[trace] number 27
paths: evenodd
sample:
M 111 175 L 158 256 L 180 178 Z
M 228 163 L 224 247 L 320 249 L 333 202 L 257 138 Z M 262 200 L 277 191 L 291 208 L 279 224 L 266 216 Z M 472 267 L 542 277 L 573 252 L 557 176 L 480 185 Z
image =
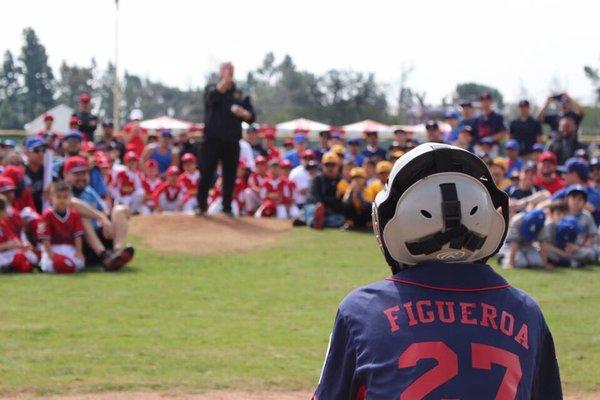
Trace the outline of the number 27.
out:
M 433 359 L 437 361 L 437 365 L 418 378 L 401 393 L 400 400 L 414 400 L 423 398 L 444 383 L 458 375 L 458 358 L 455 352 L 444 343 L 440 341 L 433 342 L 412 343 L 399 358 L 399 368 L 415 367 L 420 359 Z M 518 356 L 508 351 L 484 344 L 471 343 L 472 367 L 480 369 L 491 370 L 493 363 L 507 368 L 505 374 L 494 400 L 514 399 L 521 379 L 522 373 Z

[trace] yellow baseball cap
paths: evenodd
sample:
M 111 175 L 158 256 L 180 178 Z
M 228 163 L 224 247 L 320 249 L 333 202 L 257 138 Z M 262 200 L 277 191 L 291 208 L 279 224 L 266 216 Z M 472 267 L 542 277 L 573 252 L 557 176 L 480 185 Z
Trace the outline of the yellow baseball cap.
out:
M 376 168 L 376 173 L 390 173 L 393 166 L 391 162 L 387 161 L 381 161 L 377 163 Z
M 350 173 L 350 177 L 351 179 L 359 177 L 364 178 L 366 178 L 366 172 L 364 169 L 364 168 L 359 167 L 355 167 L 351 169 Z
M 330 152 L 325 153 L 322 157 L 321 163 L 324 164 L 331 163 L 340 164 L 340 159 L 336 153 L 330 151 Z
M 345 150 L 344 146 L 340 144 L 337 144 L 331 147 L 330 151 L 340 156 L 342 156 L 345 154 Z

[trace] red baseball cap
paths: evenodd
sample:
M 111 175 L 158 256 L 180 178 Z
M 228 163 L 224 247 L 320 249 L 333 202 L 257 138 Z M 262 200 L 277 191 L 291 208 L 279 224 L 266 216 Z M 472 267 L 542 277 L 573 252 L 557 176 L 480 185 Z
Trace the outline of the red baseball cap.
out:
M 85 141 L 82 147 L 84 152 L 89 153 L 93 153 L 96 151 L 96 147 L 94 143 L 91 141 L 87 141 L 86 143 Z
M 14 182 L 10 177 L 6 176 L 0 176 L 0 193 L 2 193 L 8 191 L 15 190 L 16 187 Z
M 169 176 L 178 176 L 180 172 L 179 173 L 179 168 L 176 166 L 171 166 L 167 169 L 166 174 Z
M 101 157 L 97 157 L 95 160 L 96 163 L 98 167 L 102 169 L 105 168 L 110 168 L 111 166 L 110 160 L 105 156 Z
M 89 103 L 91 99 L 91 96 L 87 93 L 83 93 L 79 95 L 79 101 L 83 103 Z
M 257 156 L 255 159 L 255 163 L 258 164 L 265 164 L 267 163 L 267 159 L 263 156 Z
M 79 124 L 79 120 L 77 116 L 76 115 L 72 115 L 70 118 L 69 125 L 73 125 L 74 124 L 78 125 Z
M 63 170 L 65 174 L 68 173 L 75 173 L 89 170 L 89 165 L 88 161 L 84 158 L 80 156 L 72 156 L 67 159 L 64 164 Z
M 124 156 L 124 162 L 127 163 L 133 161 L 139 161 L 139 158 L 136 152 L 132 151 L 128 151 Z
M 21 183 L 25 177 L 25 172 L 23 168 L 18 166 L 10 165 L 9 165 L 5 167 L 4 172 L 4 176 L 8 177 L 12 180 L 14 185 L 17 185 Z
M 187 153 L 182 156 L 181 161 L 183 163 L 190 162 L 194 162 L 195 164 L 197 160 L 195 155 L 191 153 Z
M 292 167 L 292 166 L 291 162 L 287 159 L 282 159 L 280 163 L 280 166 L 285 169 L 291 169 Z
M 53 115 L 47 112 L 45 114 L 44 112 L 43 119 L 45 121 L 53 121 L 54 119 Z
M 271 140 L 275 139 L 276 136 L 274 131 L 269 130 L 265 132 L 264 131 L 263 137 L 266 139 L 271 139 Z
M 557 157 L 553 152 L 549 151 L 545 151 L 540 154 L 539 159 L 538 157 L 539 162 L 542 162 L 549 161 L 556 165 L 557 163 Z
M 314 153 L 312 150 L 308 149 L 301 153 L 301 157 L 305 159 L 314 159 L 315 154 Z
M 158 163 L 156 160 L 152 159 L 147 159 L 144 164 L 145 168 L 158 168 Z

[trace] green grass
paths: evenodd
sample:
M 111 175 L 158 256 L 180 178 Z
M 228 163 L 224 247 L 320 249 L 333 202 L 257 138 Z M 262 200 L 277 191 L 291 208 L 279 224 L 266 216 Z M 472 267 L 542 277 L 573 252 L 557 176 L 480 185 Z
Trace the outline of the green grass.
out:
M 347 292 L 356 287 L 384 277 L 389 273 L 371 235 L 337 232 L 317 232 L 301 229 L 285 234 L 279 247 L 250 253 L 194 257 L 140 250 L 133 266 L 121 274 L 85 273 L 76 276 L 12 275 L 0 276 L 0 394 L 29 393 L 43 395 L 52 393 L 150 389 L 174 389 L 191 392 L 222 388 L 263 389 L 311 389 L 317 380 L 337 305 Z M 540 303 L 554 333 L 566 387 L 570 392 L 600 390 L 600 326 L 598 319 L 600 267 L 582 270 L 530 271 L 503 272 L 516 285 L 532 293 Z

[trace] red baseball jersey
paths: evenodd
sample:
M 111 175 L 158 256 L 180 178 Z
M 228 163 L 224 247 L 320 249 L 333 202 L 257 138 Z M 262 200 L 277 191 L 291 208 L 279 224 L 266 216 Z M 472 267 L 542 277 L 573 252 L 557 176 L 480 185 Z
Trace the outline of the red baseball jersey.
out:
M 184 172 L 180 175 L 178 179 L 178 183 L 182 186 L 188 191 L 196 192 L 198 184 L 200 178 L 200 174 L 198 170 L 196 170 L 192 173 Z
M 0 221 L 0 243 L 5 243 L 10 241 L 19 240 L 17 236 L 15 235 L 6 220 L 2 221 Z
M 157 206 L 161 205 L 163 202 L 170 203 L 174 203 L 181 202 L 183 198 L 185 191 L 183 187 L 179 184 L 171 185 L 167 182 L 163 182 L 155 191 L 153 195 Z
M 260 194 L 261 200 L 266 200 L 270 194 L 274 194 L 275 193 L 279 194 L 279 200 L 270 199 L 278 203 L 286 203 L 290 197 L 289 186 L 288 180 L 284 178 L 279 177 L 275 178 L 271 177 L 267 177 L 263 182 L 261 187 Z
M 68 209 L 64 216 L 61 216 L 52 209 L 48 209 L 43 213 L 42 220 L 38 225 L 38 238 L 41 240 L 49 240 L 52 245 L 68 244 L 73 245 L 75 244 L 75 239 L 84 235 L 84 231 L 80 214 L 74 209 Z
M 263 176 L 258 174 L 256 172 L 252 172 L 249 177 L 248 180 L 248 186 L 252 188 L 254 190 L 258 190 L 262 187 L 263 181 L 267 178 L 267 174 Z
M 24 223 L 20 214 L 17 210 L 11 206 L 8 206 L 6 212 L 7 210 L 8 219 L 5 221 L 6 225 L 12 232 L 16 237 L 21 237 L 21 233 L 23 232 L 24 228 Z
M 122 169 L 117 172 L 114 180 L 113 184 L 121 196 L 127 196 L 132 194 L 142 188 L 142 184 L 138 174 L 128 169 Z
M 142 176 L 142 185 L 147 195 L 152 195 L 156 190 L 163 182 L 163 180 L 162 179 L 158 177 L 154 179 L 150 179 L 150 178 L 144 176 L 143 178 Z
M 281 156 L 281 152 L 276 147 L 272 147 L 267 149 L 267 159 L 269 160 L 276 159 L 278 160 L 282 158 Z
M 297 189 L 297 185 L 295 181 L 289 180 L 286 178 L 287 185 L 287 189 L 289 194 L 289 197 L 285 199 L 286 204 L 292 204 L 294 196 L 295 193 Z

